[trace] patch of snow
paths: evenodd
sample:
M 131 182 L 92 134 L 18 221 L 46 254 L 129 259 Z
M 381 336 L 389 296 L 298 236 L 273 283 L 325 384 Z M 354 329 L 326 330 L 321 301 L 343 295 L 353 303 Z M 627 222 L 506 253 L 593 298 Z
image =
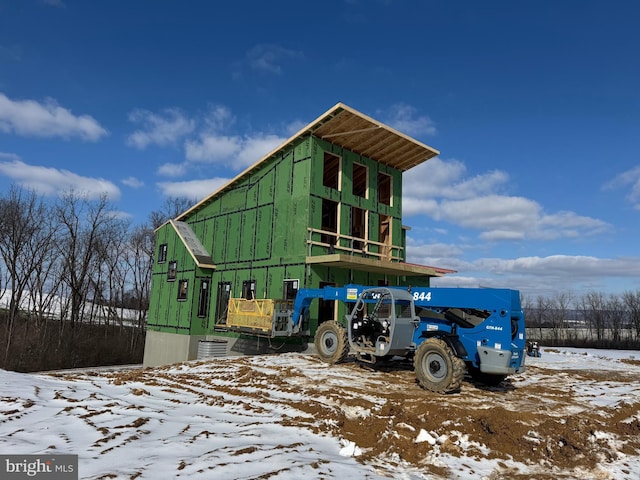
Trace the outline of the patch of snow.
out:
M 357 457 L 362 454 L 362 450 L 352 441 L 345 440 L 341 440 L 342 447 L 339 452 L 340 456 L 351 457 Z
M 436 443 L 436 438 L 430 433 L 423 429 L 421 429 L 416 439 L 415 438 L 415 443 L 419 443 L 426 442 L 431 445 L 435 445 Z

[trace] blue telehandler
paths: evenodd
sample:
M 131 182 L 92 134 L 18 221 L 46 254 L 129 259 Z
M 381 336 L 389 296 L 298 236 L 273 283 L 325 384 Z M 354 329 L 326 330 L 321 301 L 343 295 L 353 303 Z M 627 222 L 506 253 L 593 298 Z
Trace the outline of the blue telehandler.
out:
M 361 362 L 374 363 L 395 357 L 403 357 L 412 361 L 419 386 L 429 391 L 447 393 L 459 390 L 466 371 L 474 378 L 486 384 L 497 385 L 509 375 L 525 372 L 525 327 L 519 292 L 511 289 L 369 287 L 358 285 L 347 285 L 343 287 L 326 287 L 318 289 L 299 289 L 293 302 L 277 301 L 259 309 L 263 319 L 250 318 L 246 315 L 250 308 L 235 306 L 236 311 L 242 311 L 244 315 L 234 315 L 230 304 L 228 323 L 229 329 L 271 337 L 309 335 L 309 310 L 314 299 L 346 302 L 348 309 L 344 322 L 331 320 L 320 323 L 315 333 L 314 342 L 317 354 L 323 361 L 333 364 L 343 362 L 352 354 Z

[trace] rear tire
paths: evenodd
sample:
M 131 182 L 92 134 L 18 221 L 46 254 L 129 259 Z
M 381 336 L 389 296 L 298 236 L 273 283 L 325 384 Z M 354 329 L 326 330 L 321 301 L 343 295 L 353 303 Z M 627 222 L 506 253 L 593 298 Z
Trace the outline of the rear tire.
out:
M 318 356 L 325 362 L 333 364 L 345 361 L 349 353 L 349 346 L 346 329 L 334 321 L 326 321 L 319 325 L 314 338 L 314 342 Z
M 421 343 L 417 348 L 414 359 L 414 366 L 416 377 L 420 386 L 424 389 L 439 393 L 448 393 L 459 389 L 463 380 L 466 367 L 464 362 L 454 354 L 452 350 L 445 341 L 437 338 L 430 338 Z

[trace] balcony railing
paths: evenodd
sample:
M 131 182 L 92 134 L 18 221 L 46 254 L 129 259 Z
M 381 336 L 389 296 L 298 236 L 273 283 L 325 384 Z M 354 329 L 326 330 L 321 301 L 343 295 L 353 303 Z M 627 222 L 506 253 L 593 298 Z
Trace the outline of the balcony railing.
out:
M 312 228 L 308 228 L 308 256 L 337 253 L 345 253 L 349 255 L 371 258 L 379 260 L 400 262 L 405 260 L 403 247 L 375 241 L 367 239 L 319 229 Z

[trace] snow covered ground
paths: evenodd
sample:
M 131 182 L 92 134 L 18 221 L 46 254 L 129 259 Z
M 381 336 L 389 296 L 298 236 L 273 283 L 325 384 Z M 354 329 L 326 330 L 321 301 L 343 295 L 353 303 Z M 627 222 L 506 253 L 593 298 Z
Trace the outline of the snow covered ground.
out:
M 78 454 L 80 479 L 161 479 L 184 478 L 221 479 L 361 479 L 476 479 L 543 478 L 628 480 L 640 478 L 640 351 L 544 349 L 541 358 L 527 358 L 528 371 L 490 389 L 467 379 L 459 393 L 444 396 L 424 391 L 416 385 L 412 371 L 405 363 L 393 362 L 381 368 L 366 368 L 354 362 L 330 367 L 307 354 L 285 354 L 192 361 L 167 367 L 40 374 L 21 374 L 0 370 L 0 452 L 4 454 Z

